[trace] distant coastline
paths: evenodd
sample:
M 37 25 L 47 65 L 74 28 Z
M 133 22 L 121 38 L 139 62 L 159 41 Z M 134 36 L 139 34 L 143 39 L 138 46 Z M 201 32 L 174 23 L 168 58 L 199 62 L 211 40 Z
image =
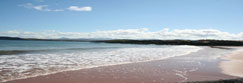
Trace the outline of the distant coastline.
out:
M 243 41 L 226 40 L 128 40 L 124 39 L 126 40 L 108 40 L 94 41 L 92 42 L 97 42 L 110 43 L 114 43 L 129 44 L 149 44 L 164 45 L 187 45 L 202 46 L 243 46 Z
M 87 42 L 104 43 L 112 43 L 129 44 L 148 44 L 165 45 L 186 45 L 203 46 L 243 46 L 243 41 L 235 40 L 211 40 L 207 39 L 203 40 L 140 40 L 124 39 L 87 39 L 61 39 L 63 38 L 57 39 L 44 39 L 30 38 L 26 38 L 12 37 L 8 37 L 0 36 L 0 40 L 25 40 L 42 41 L 63 41 L 80 42 Z
M 105 38 L 99 38 L 95 39 L 97 38 L 91 39 L 86 38 L 74 39 L 65 38 L 51 39 L 45 39 L 31 38 L 26 38 L 14 37 L 0 36 L 0 40 L 24 40 L 39 41 L 63 41 L 78 42 L 86 42 L 90 41 L 105 40 L 109 40 Z

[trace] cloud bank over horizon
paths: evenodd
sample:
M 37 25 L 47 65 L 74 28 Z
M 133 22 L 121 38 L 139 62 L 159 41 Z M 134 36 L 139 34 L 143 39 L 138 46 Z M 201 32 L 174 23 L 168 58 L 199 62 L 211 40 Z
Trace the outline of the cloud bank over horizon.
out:
M 165 28 L 159 31 L 151 31 L 147 28 L 142 28 L 138 29 L 125 29 L 111 30 L 107 30 L 91 32 L 63 32 L 52 30 L 43 31 L 39 32 L 34 32 L 22 31 L 12 30 L 4 32 L 0 32 L 0 36 L 20 37 L 25 38 L 40 38 L 44 39 L 59 38 L 102 38 L 121 39 L 190 39 L 194 40 L 201 39 L 211 39 L 230 40 L 243 40 L 243 32 L 239 33 L 232 33 L 224 32 L 214 29 L 180 29 L 170 30 L 167 28 Z

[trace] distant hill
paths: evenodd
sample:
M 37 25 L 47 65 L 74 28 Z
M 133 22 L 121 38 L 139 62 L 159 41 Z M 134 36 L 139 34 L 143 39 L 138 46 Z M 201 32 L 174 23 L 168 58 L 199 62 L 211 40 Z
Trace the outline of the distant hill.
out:
M 87 42 L 104 43 L 113 43 L 130 44 L 148 44 L 165 45 L 187 45 L 204 46 L 243 46 L 243 41 L 229 40 L 177 40 L 179 39 L 175 40 L 139 40 L 123 39 L 115 39 L 99 38 L 94 38 L 90 39 L 86 38 L 72 39 L 67 38 L 53 39 L 43 39 L 27 38 L 11 37 L 0 37 L 0 40 L 24 40 L 41 41 L 64 41 L 81 42 Z
M 30 38 L 26 38 L 12 37 L 0 36 L 0 40 L 26 40 L 41 41 L 66 41 L 81 42 L 95 41 L 102 40 L 112 40 L 108 38 L 80 38 L 76 39 L 66 38 L 52 39 L 44 39 Z
M 125 39 L 121 40 L 108 40 L 94 41 L 92 42 L 97 42 L 97 43 L 101 42 L 106 43 L 114 43 L 129 44 L 149 44 L 164 45 L 188 45 L 203 46 L 243 46 L 243 41 L 226 40 L 128 40 Z
M 0 36 L 0 40 L 25 40 L 23 38 L 15 37 L 8 37 Z

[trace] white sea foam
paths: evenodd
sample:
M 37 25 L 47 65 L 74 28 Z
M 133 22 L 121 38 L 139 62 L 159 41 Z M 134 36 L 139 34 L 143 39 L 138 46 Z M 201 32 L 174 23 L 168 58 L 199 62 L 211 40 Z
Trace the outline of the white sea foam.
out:
M 194 46 L 162 46 L 148 47 L 144 46 L 146 47 L 133 47 L 125 48 L 107 49 L 83 51 L 67 52 L 57 52 L 32 54 L 12 55 L 8 55 L 0 56 L 0 81 L 6 81 L 25 78 L 30 77 L 50 74 L 65 71 L 75 70 L 79 69 L 96 67 L 103 66 L 115 65 L 120 64 L 131 63 L 148 61 L 165 59 L 177 56 L 180 56 L 190 54 L 191 52 L 195 52 L 201 49 L 200 47 Z

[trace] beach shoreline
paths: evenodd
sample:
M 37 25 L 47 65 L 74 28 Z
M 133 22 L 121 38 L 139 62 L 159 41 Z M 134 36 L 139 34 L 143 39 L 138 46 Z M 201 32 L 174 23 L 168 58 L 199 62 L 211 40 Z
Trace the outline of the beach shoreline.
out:
M 219 69 L 218 64 L 222 61 L 215 56 L 217 58 L 211 58 L 212 60 L 207 59 L 207 57 L 211 57 L 216 51 L 223 50 L 214 48 L 206 47 L 206 49 L 193 53 L 184 56 L 180 56 L 164 60 L 153 61 L 145 62 L 133 63 L 117 65 L 109 66 L 98 67 L 94 68 L 77 70 L 73 71 L 67 71 L 54 74 L 52 74 L 44 76 L 40 76 L 24 79 L 9 81 L 5 83 L 44 83 L 48 82 L 55 83 L 162 83 L 160 82 L 166 83 L 194 81 L 216 80 L 223 79 L 231 79 L 236 78 L 235 76 L 227 75 L 222 73 L 220 67 Z
M 243 77 L 243 70 L 242 72 L 243 68 L 243 50 L 242 48 L 238 48 L 238 49 L 230 54 L 223 57 L 224 61 L 223 60 L 220 64 L 220 68 L 221 68 L 223 73 L 230 75 L 239 77 Z

